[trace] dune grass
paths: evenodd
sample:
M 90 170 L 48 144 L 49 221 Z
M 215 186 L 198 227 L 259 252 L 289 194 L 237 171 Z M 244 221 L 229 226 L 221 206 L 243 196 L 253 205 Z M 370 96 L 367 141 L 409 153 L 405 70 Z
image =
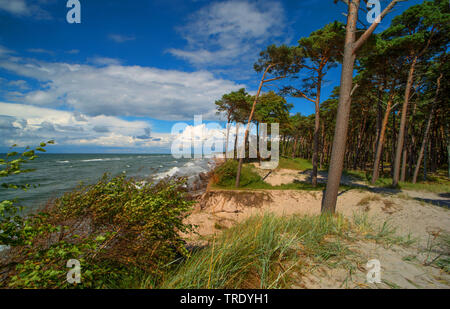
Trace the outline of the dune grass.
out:
M 133 288 L 192 289 L 237 289 L 242 288 L 267 289 L 288 288 L 298 281 L 300 275 L 312 272 L 316 266 L 345 269 L 348 273 L 351 281 L 351 275 L 363 261 L 359 255 L 350 249 L 350 245 L 358 240 L 374 241 L 389 245 L 407 245 L 411 244 L 395 234 L 395 229 L 387 223 L 377 228 L 363 212 L 354 216 L 353 220 L 349 220 L 340 215 L 294 216 L 283 217 L 267 214 L 252 217 L 234 227 L 222 230 L 221 234 L 209 237 L 207 246 L 194 248 L 188 257 L 176 260 L 160 271 L 164 274 L 157 278 L 153 276 L 144 277 L 136 276 L 134 281 L 124 281 Z
M 343 242 L 344 238 L 348 240 L 351 224 L 342 217 L 319 216 L 313 217 L 277 217 L 270 214 L 262 216 L 253 217 L 234 227 L 224 231 L 222 235 L 212 238 L 206 248 L 199 248 L 194 250 L 190 257 L 180 262 L 156 287 L 151 279 L 143 283 L 151 285 L 143 287 L 162 288 L 179 288 L 192 289 L 211 288 L 215 289 L 222 288 L 283 288 L 288 286 L 291 273 L 295 270 L 301 271 L 302 267 L 307 267 L 307 259 L 335 267 L 341 264 L 353 254 Z

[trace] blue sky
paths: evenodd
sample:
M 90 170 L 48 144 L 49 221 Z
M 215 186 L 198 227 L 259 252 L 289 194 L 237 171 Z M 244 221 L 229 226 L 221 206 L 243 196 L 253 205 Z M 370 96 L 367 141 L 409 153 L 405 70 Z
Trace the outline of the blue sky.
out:
M 81 0 L 81 24 L 69 24 L 66 20 L 66 0 L 0 0 L 0 151 L 4 152 L 9 144 L 32 145 L 47 139 L 55 139 L 58 144 L 50 148 L 54 152 L 169 152 L 172 125 L 177 122 L 193 123 L 194 115 L 202 115 L 205 121 L 220 121 L 215 114 L 214 103 L 224 93 L 244 87 L 251 92 L 255 92 L 259 78 L 252 68 L 259 52 L 270 44 L 296 44 L 298 39 L 334 20 L 345 22 L 345 4 L 335 4 L 330 0 L 261 1 L 239 0 L 212 1 L 166 0 L 138 0 L 134 1 L 112 0 Z M 339 84 L 340 66 L 327 74 L 322 97 L 326 101 L 334 86 Z M 313 105 L 306 100 L 287 98 L 294 106 L 292 111 L 307 115 L 313 113 Z M 379 31 L 387 28 L 391 19 L 411 5 L 422 2 L 410 0 L 399 4 L 379 26 Z

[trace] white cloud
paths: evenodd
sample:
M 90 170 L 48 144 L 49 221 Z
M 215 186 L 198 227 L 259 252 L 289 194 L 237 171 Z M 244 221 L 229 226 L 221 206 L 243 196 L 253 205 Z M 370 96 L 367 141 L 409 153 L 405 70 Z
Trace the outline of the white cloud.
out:
M 105 57 L 100 57 L 96 56 L 98 57 L 89 58 L 88 61 L 94 64 L 101 65 L 99 66 L 116 65 L 120 65 L 121 63 L 122 62 L 118 59 Z
M 186 72 L 139 66 L 129 66 L 114 64 L 110 61 L 103 61 L 103 66 L 64 63 L 46 62 L 16 57 L 0 58 L 0 67 L 21 76 L 37 80 L 41 85 L 40 89 L 27 92 L 9 92 L 8 99 L 20 103 L 56 108 L 63 106 L 91 116 L 103 115 L 116 116 L 141 116 L 167 120 L 187 120 L 201 114 L 204 119 L 216 119 L 214 102 L 225 93 L 245 87 L 228 80 L 214 78 L 212 73 L 206 71 Z
M 225 140 L 226 134 L 226 128 L 221 128 L 218 124 L 217 126 L 202 124 L 194 126 L 190 125 L 186 126 L 182 132 L 175 137 L 182 141 L 199 141 L 203 142 L 209 139 Z
M 31 53 L 46 54 L 52 55 L 55 53 L 52 51 L 40 48 L 30 48 L 32 49 L 27 49 L 27 51 Z
M 4 56 L 5 55 L 14 53 L 13 51 L 1 45 L 0 46 L 0 56 Z
M 19 89 L 24 90 L 29 89 L 29 87 L 26 81 L 22 80 L 13 80 L 8 83 L 8 86 L 19 88 Z
M 31 16 L 37 19 L 51 19 L 51 15 L 45 10 L 40 7 L 39 4 L 47 2 L 43 0 L 35 1 L 32 4 L 31 1 L 21 0 L 0 0 L 0 11 L 5 11 L 13 15 L 17 16 L 22 17 L 26 16 L 27 17 Z M 38 2 L 38 4 L 35 3 Z
M 215 2 L 201 9 L 191 16 L 187 24 L 179 30 L 188 43 L 186 49 L 170 49 L 169 52 L 176 56 L 187 60 L 195 66 L 212 66 L 235 65 L 248 62 L 254 62 L 259 52 L 269 40 L 283 35 L 284 21 L 284 11 L 280 3 L 269 1 L 252 1 L 230 0 L 231 1 Z
M 132 41 L 136 39 L 135 38 L 134 36 L 129 36 L 117 34 L 111 34 L 107 37 L 117 43 L 123 43 L 128 41 Z
M 0 9 L 16 15 L 28 15 L 29 13 L 25 0 L 0 0 Z
M 5 103 L 0 102 L 0 132 L 2 136 L 1 146 L 8 146 L 15 143 L 20 146 L 36 144 L 37 142 L 51 139 L 55 139 L 56 143 L 60 145 L 91 145 L 113 147 L 168 147 L 171 139 L 169 134 L 156 134 L 150 135 L 150 128 L 148 123 L 144 121 L 127 121 L 116 117 L 104 116 L 105 115 L 91 117 L 77 113 L 46 108 L 37 107 L 29 105 Z
M 81 51 L 77 49 L 74 49 L 66 51 L 67 54 L 77 54 Z
M 174 126 L 173 128 L 175 132 L 173 132 L 171 148 L 173 152 L 178 154 L 187 152 L 191 152 L 191 145 L 199 151 L 199 149 L 203 149 L 204 154 L 210 154 L 213 152 L 222 152 L 227 149 L 226 144 L 227 128 L 217 123 L 199 124 L 193 126 L 191 125 L 182 125 L 180 122 L 179 126 Z M 233 151 L 236 134 L 238 134 L 238 147 L 242 147 L 244 139 L 246 127 L 241 124 L 238 129 L 235 125 L 230 125 L 229 130 L 228 147 L 228 151 Z M 253 123 L 249 132 L 249 140 L 253 155 L 256 155 L 255 150 L 257 145 L 256 138 L 256 127 Z
M 204 145 L 204 150 L 215 145 L 215 151 L 225 150 L 225 145 L 227 130 L 218 123 L 198 124 L 194 126 L 178 123 L 180 130 L 169 133 L 153 133 L 150 124 L 145 121 L 129 121 L 114 117 L 101 115 L 93 117 L 76 112 L 66 111 L 21 104 L 0 102 L 0 134 L 3 138 L 0 142 L 0 147 L 5 147 L 15 144 L 20 146 L 33 145 L 41 141 L 54 140 L 58 146 L 85 146 L 108 147 L 141 150 L 146 149 L 150 150 L 155 149 L 170 151 L 173 142 L 178 143 L 188 143 L 194 145 Z M 229 150 L 233 149 L 236 126 L 230 126 Z M 242 144 L 244 130 L 241 126 L 239 130 L 239 144 Z M 189 152 L 191 147 L 186 148 Z
M 36 105 L 47 105 L 49 101 L 50 102 L 55 101 L 59 98 L 54 94 L 49 92 L 38 90 L 39 91 L 35 91 L 31 92 L 23 97 L 23 101 Z

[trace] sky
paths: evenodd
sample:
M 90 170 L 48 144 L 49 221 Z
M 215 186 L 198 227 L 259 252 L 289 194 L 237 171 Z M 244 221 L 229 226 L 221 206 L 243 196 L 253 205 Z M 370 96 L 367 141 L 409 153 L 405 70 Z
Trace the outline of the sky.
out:
M 66 16 L 69 11 L 66 0 L 0 0 L 0 152 L 6 152 L 12 144 L 32 146 L 52 138 L 57 143 L 49 148 L 50 152 L 73 153 L 169 153 L 174 136 L 171 128 L 178 123 L 194 127 L 194 115 L 201 115 L 205 123 L 219 122 L 223 126 L 223 119 L 216 115 L 215 102 L 225 93 L 243 88 L 254 95 L 261 77 L 252 69 L 260 51 L 270 44 L 296 45 L 299 39 L 335 20 L 345 23 L 346 6 L 342 3 L 334 4 L 332 0 L 266 0 L 262 1 L 244 0 L 207 1 L 201 0 L 137 0 L 133 1 L 113 0 L 80 0 L 81 23 L 68 23 Z M 337 66 L 328 73 L 324 83 L 322 101 L 326 100 L 335 86 L 339 84 L 341 67 Z M 287 97 L 287 101 L 295 105 L 291 113 L 311 114 L 314 110 L 313 104 L 306 100 Z M 422 2 L 417 0 L 399 3 L 376 30 L 381 31 L 388 27 L 392 18 L 412 5 Z M 387 5 L 387 1 L 381 1 L 382 9 Z M 277 90 L 269 87 L 262 91 Z

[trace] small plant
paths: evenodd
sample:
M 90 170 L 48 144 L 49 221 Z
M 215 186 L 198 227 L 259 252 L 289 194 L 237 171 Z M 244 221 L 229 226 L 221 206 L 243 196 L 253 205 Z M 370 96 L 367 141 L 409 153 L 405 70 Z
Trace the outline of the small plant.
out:
M 390 246 L 397 245 L 408 246 L 414 243 L 417 239 L 412 238 L 409 233 L 406 237 L 400 236 L 396 234 L 397 228 L 393 226 L 390 221 L 385 221 L 379 228 L 378 230 L 374 230 L 374 232 L 367 235 L 366 236 L 367 239 L 371 239 L 383 244 L 387 247 L 392 247 Z
M 16 204 L 17 201 L 5 200 L 0 202 L 0 245 L 12 246 L 26 244 L 32 236 L 33 236 L 29 226 L 32 222 L 23 218 L 20 214 L 23 208 Z M 33 149 L 26 147 L 24 152 L 20 154 L 16 151 L 11 151 L 7 153 L 5 159 L 0 159 L 0 178 L 6 179 L 16 175 L 32 172 L 34 170 L 24 168 L 23 165 L 38 158 L 37 152 L 46 152 L 44 148 L 49 144 L 53 144 L 55 141 L 49 141 L 46 143 L 41 143 L 40 146 Z M 1 186 L 7 189 L 19 189 L 26 190 L 30 188 L 31 184 L 16 184 L 13 182 L 9 181 L 1 183 Z M 13 144 L 11 147 L 12 150 L 18 146 Z
M 437 232 L 431 232 L 428 237 L 427 246 L 425 252 L 426 256 L 423 264 L 428 266 L 433 264 L 444 270 L 445 272 L 450 273 L 450 234 L 439 231 Z
M 379 196 L 375 195 L 367 195 L 360 200 L 357 205 L 362 206 L 367 206 L 371 203 L 370 202 L 380 201 L 382 199 Z
M 372 224 L 370 221 L 368 214 L 365 212 L 358 211 L 353 213 L 353 222 L 358 232 L 364 235 L 366 235 L 372 232 L 373 231 Z

